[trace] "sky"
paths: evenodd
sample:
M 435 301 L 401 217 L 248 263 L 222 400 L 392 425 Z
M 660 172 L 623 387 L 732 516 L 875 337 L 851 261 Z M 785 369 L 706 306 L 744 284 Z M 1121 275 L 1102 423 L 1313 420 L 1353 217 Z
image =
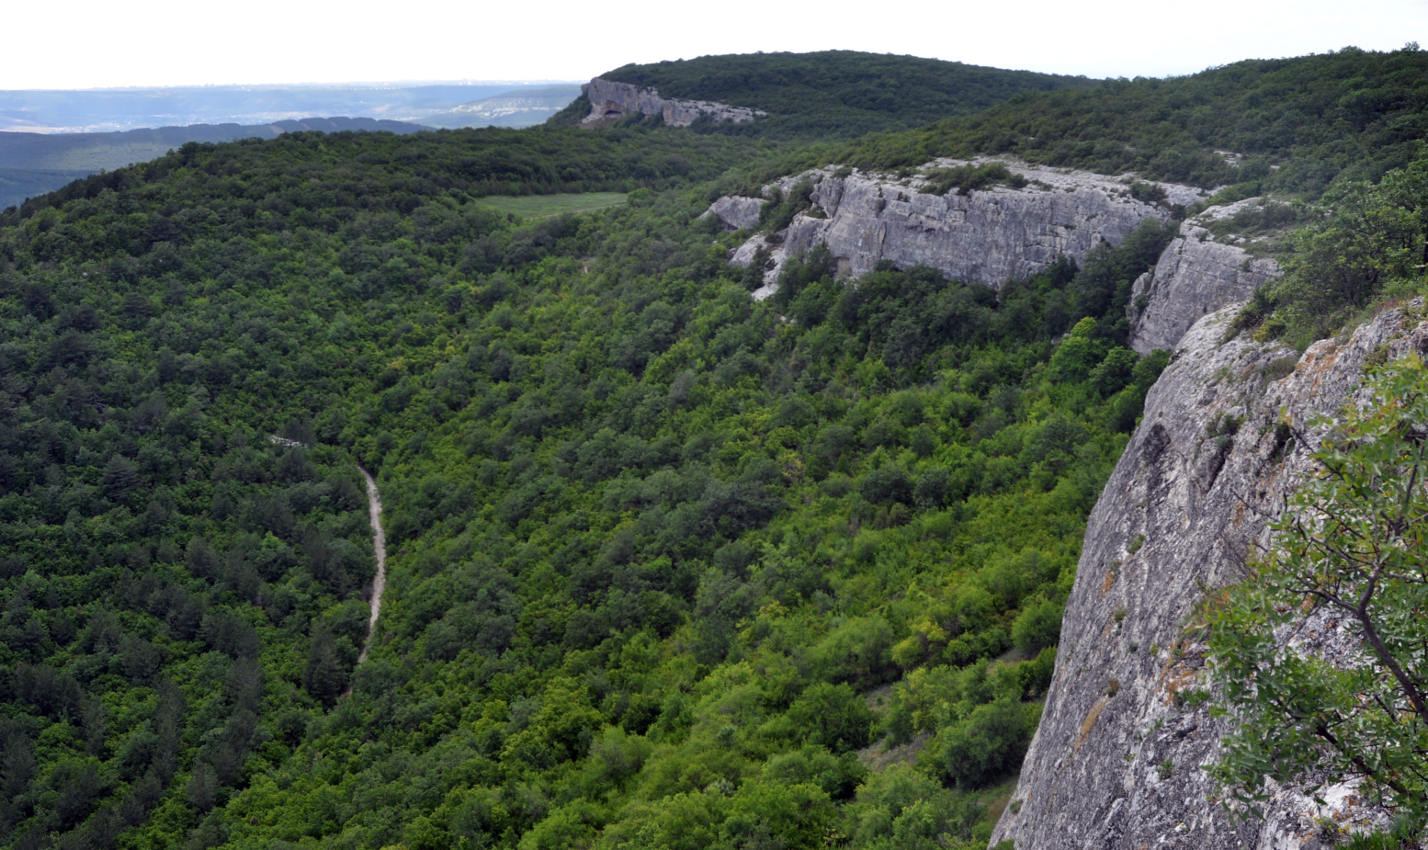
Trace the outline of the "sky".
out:
M 215 3 L 190 0 L 11 0 L 4 14 L 7 37 L 0 51 L 0 90 L 323 82 L 585 80 L 621 65 L 731 53 L 845 49 L 943 59 L 996 67 L 1102 77 L 1158 77 L 1187 74 L 1243 59 L 1326 53 L 1350 45 L 1374 51 L 1396 50 L 1412 40 L 1428 45 L 1428 0 L 1202 0 L 1198 2 L 1029 0 L 972 3 L 965 0 L 815 0 L 716 0 L 686 4 L 648 0 L 504 0 L 405 0 L 401 2 L 274 0 Z

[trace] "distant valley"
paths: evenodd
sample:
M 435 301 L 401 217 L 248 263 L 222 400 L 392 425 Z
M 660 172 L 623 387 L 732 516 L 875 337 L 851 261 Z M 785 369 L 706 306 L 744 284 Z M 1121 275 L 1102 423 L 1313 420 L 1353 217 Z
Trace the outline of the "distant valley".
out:
M 276 86 L 219 86 L 82 90 L 0 91 L 0 130 L 51 133 L 90 133 L 197 124 L 235 123 L 249 125 L 319 116 L 367 117 L 436 126 L 458 126 L 440 122 L 441 117 L 458 110 L 482 117 L 474 106 L 486 100 L 502 102 L 525 96 L 544 105 L 544 98 L 564 98 L 544 115 L 532 115 L 523 125 L 539 123 L 579 95 L 579 83 L 527 83 L 505 82 L 471 83 L 310 85 Z M 487 126 L 483 123 L 459 126 Z
M 189 141 L 218 142 L 249 138 L 270 138 L 293 131 L 378 131 L 409 133 L 425 129 L 498 126 L 525 127 L 543 122 L 580 95 L 578 84 L 502 82 L 418 85 L 226 86 L 70 91 L 0 91 L 0 210 L 86 175 L 156 158 Z

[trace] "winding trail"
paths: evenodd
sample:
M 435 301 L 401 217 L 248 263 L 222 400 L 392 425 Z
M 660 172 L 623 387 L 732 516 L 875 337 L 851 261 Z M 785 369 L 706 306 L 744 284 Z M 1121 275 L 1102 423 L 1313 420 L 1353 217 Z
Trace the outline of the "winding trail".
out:
M 385 563 L 386 554 L 385 545 L 385 537 L 381 522 L 382 507 L 379 493 L 373 476 L 359 465 L 358 469 L 365 481 L 369 506 L 369 520 L 372 530 L 377 569 L 372 586 L 368 632 L 357 661 L 359 665 L 365 661 L 371 648 L 379 615 L 386 582 Z

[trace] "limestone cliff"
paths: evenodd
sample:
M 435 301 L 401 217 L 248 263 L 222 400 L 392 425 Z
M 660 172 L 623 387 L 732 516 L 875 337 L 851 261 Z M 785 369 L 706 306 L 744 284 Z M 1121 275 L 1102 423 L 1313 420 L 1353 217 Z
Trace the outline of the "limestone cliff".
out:
M 616 121 L 633 115 L 660 116 L 667 126 L 688 126 L 704 116 L 715 121 L 746 122 L 767 114 L 760 110 L 707 101 L 664 98 L 653 88 L 641 88 L 634 85 L 606 80 L 597 77 L 581 87 L 591 106 L 591 111 L 582 121 L 582 125 L 591 126 Z
M 1168 201 L 1163 205 L 1134 198 L 1129 179 L 1008 162 L 1007 166 L 1026 183 L 1018 188 L 999 186 L 963 192 L 936 193 L 926 177 L 902 178 L 853 170 L 820 169 L 787 178 L 766 189 L 766 193 L 783 197 L 807 180 L 812 205 L 778 233 L 755 236 L 735 251 L 731 261 L 746 266 L 762 253 L 770 257 L 764 278 L 770 292 L 784 261 L 820 244 L 826 245 L 837 262 L 840 275 L 859 276 L 871 270 L 884 259 L 899 267 L 927 265 L 951 278 L 998 287 L 1008 280 L 1033 275 L 1064 255 L 1079 262 L 1099 242 L 1117 244 L 1145 218 L 1170 218 L 1170 204 L 1189 204 L 1205 195 L 1192 187 L 1158 183 Z M 924 172 L 968 163 L 943 159 L 924 165 Z
M 1352 783 L 1331 784 L 1315 803 L 1302 789 L 1277 788 L 1262 820 L 1233 819 L 1216 801 L 1218 790 L 1207 773 L 1229 728 L 1193 696 L 1201 684 L 1204 648 L 1187 641 L 1185 628 L 1207 591 L 1241 579 L 1248 552 L 1269 543 L 1267 526 L 1310 472 L 1309 453 L 1323 435 L 1310 422 L 1336 412 L 1357 386 L 1369 353 L 1396 357 L 1412 349 L 1428 353 L 1428 324 L 1417 321 L 1423 307 L 1385 310 L 1346 339 L 1322 340 L 1304 353 L 1242 337 L 1226 340 L 1228 323 L 1254 288 L 1280 273 L 1277 264 L 1214 236 L 1212 223 L 1238 209 L 1237 204 L 1209 208 L 1186 221 L 1152 270 L 1135 283 L 1129 314 L 1136 349 L 1174 348 L 1172 361 L 1147 396 L 1144 415 L 1088 521 L 1077 577 L 1067 606 L 1053 683 L 1015 793 L 993 836 L 1025 850 L 1065 848 L 1316 848 L 1323 821 L 1353 828 L 1383 823 L 1383 813 L 1363 806 Z M 1040 270 L 1062 255 L 1080 261 L 1099 242 L 1117 243 L 1147 217 L 1169 218 L 1171 206 L 1194 203 L 1202 192 L 1163 184 L 1164 202 L 1150 204 L 1131 195 L 1129 180 L 1009 163 L 1026 185 L 940 194 L 928 181 L 825 168 L 786 178 L 765 189 L 765 198 L 722 198 L 707 213 L 734 230 L 754 230 L 765 205 L 807 195 L 807 207 L 777 233 L 756 234 L 733 252 L 733 263 L 765 262 L 763 296 L 773 292 L 782 262 L 819 244 L 826 245 L 843 276 L 861 276 L 881 261 L 934 267 L 950 278 L 996 285 Z M 1320 640 L 1353 645 L 1347 634 L 1324 626 Z M 960 164 L 942 160 L 924 169 Z
M 1154 270 L 1140 277 L 1134 284 L 1130 314 L 1132 328 L 1131 347 L 1143 355 L 1157 348 L 1172 349 L 1189 327 L 1201 317 L 1226 305 L 1247 299 L 1259 285 L 1279 274 L 1278 264 L 1273 259 L 1253 257 L 1237 245 L 1217 242 L 1206 225 L 1218 217 L 1231 214 L 1246 202 L 1212 208 L 1182 224 L 1180 232 L 1164 252 Z
M 766 194 L 781 199 L 807 185 L 810 206 L 779 232 L 753 235 L 732 253 L 731 262 L 745 267 L 756 261 L 764 262 L 764 285 L 754 295 L 762 299 L 773 292 L 784 261 L 821 244 L 829 249 L 842 276 L 857 277 L 886 259 L 899 267 L 927 265 L 952 278 L 998 287 L 1009 280 L 1037 273 L 1063 255 L 1079 262 L 1099 242 L 1117 243 L 1146 218 L 1168 219 L 1172 207 L 1202 200 L 1205 192 L 1189 187 L 1155 183 L 1165 194 L 1164 205 L 1134 199 L 1128 179 L 1010 162 L 1009 169 L 1027 185 L 934 195 L 926 178 L 905 178 L 824 168 L 785 178 L 765 188 Z M 1250 201 L 1211 207 L 1184 222 L 1154 269 L 1135 282 L 1129 313 L 1132 347 L 1142 354 L 1158 348 L 1172 349 L 1193 322 L 1206 314 L 1248 298 L 1256 287 L 1280 273 L 1275 260 L 1251 256 L 1240 245 L 1217 241 L 1207 226 Z M 717 199 L 707 213 L 731 230 L 755 230 L 768 199 L 734 196 Z M 943 159 L 924 166 L 923 171 L 968 163 Z
M 1266 821 L 1233 822 L 1213 799 L 1217 792 L 1204 767 L 1215 759 L 1225 727 L 1187 697 L 1200 682 L 1201 648 L 1183 641 L 1183 629 L 1207 590 L 1238 580 L 1248 551 L 1267 542 L 1266 521 L 1282 512 L 1287 497 L 1309 472 L 1308 451 L 1278 423 L 1291 422 L 1314 445 L 1322 435 L 1308 425 L 1316 415 L 1334 413 L 1358 384 L 1366 357 L 1377 350 L 1395 358 L 1410 349 L 1428 350 L 1428 326 L 1398 310 L 1385 310 L 1346 340 L 1321 340 L 1301 357 L 1282 347 L 1239 338 L 1222 343 L 1234 306 L 1200 319 L 1182 339 L 1172 361 L 1148 395 L 1144 415 L 1089 520 L 1076 580 L 1066 608 L 1057 663 L 1044 712 L 1010 804 L 993 840 L 1012 839 L 1018 848 L 1307 848 L 1319 846 L 1318 816 L 1346 825 L 1378 815 L 1355 808 L 1351 785 L 1332 788 L 1323 807 L 1293 789 L 1280 789 L 1268 806 Z

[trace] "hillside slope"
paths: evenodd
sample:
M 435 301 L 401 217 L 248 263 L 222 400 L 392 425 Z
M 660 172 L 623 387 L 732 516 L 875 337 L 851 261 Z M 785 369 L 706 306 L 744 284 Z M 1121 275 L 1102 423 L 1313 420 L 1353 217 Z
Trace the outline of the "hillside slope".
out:
M 654 128 L 601 133 L 547 128 L 534 133 L 292 134 L 267 142 L 188 147 L 150 164 L 90 178 L 0 217 L 4 325 L 0 520 L 6 605 L 0 635 L 7 799 L 0 809 L 9 846 L 223 845 L 448 846 L 464 839 L 505 845 L 807 843 L 831 830 L 873 844 L 902 829 L 979 844 L 991 830 L 985 808 L 1027 740 L 1052 661 L 1048 643 L 1086 511 L 1158 367 L 1078 324 L 1069 355 L 1053 341 L 1080 316 L 1058 308 L 1069 280 L 1026 280 L 998 304 L 981 285 L 952 285 L 925 270 L 883 271 L 854 291 L 811 264 L 798 280 L 797 326 L 750 298 L 714 224 L 700 218 L 709 193 L 688 180 L 755 150 L 748 142 Z M 519 225 L 481 205 L 481 188 L 557 188 L 629 182 L 629 203 L 606 213 Z M 380 478 L 391 576 L 370 658 L 357 668 L 373 566 L 357 463 Z M 990 719 L 1009 723 L 994 752 L 972 771 L 958 757 Z M 954 709 L 920 708 L 949 680 L 966 690 Z M 907 809 L 909 793 L 937 809 L 932 821 Z M 935 313 L 936 332 L 902 333 Z
M 869 137 L 853 143 L 841 159 L 851 165 L 881 169 L 915 166 L 940 156 L 1004 155 L 1053 166 L 1081 168 L 1108 174 L 1134 171 L 1146 178 L 1210 187 L 1229 183 L 1254 182 L 1253 195 L 1268 189 L 1318 194 L 1340 174 L 1373 181 L 1389 169 L 1405 166 L 1428 131 L 1428 51 L 1411 48 L 1381 54 L 1346 48 L 1335 53 L 1284 59 L 1243 61 L 1180 78 L 1117 80 L 1082 90 L 1029 93 L 972 117 L 947 119 L 911 132 Z

